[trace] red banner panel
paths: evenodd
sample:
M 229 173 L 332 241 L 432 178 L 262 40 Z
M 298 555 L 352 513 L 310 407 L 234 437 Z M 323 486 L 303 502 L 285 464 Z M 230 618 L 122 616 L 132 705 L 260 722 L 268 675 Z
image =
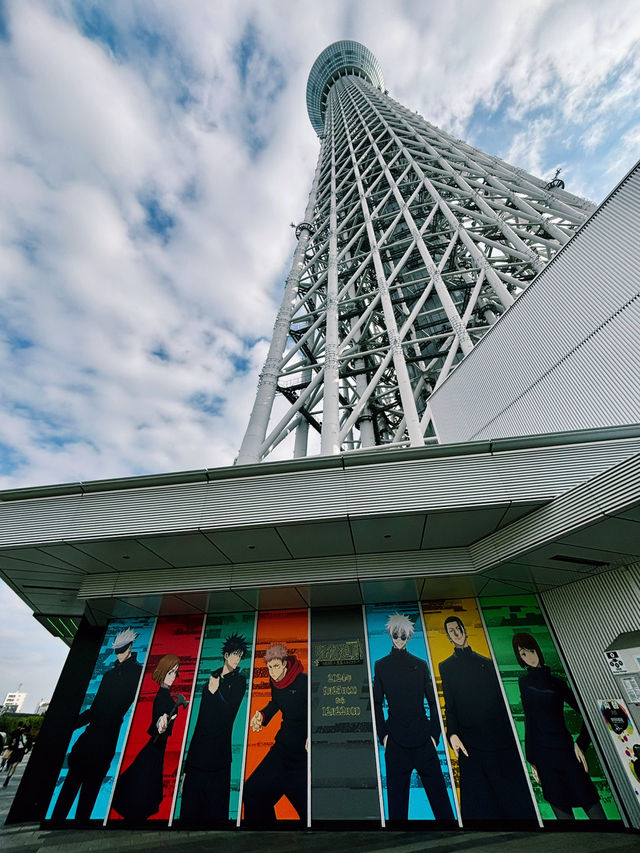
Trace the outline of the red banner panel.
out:
M 153 638 L 141 689 L 113 796 L 109 818 L 139 824 L 149 820 L 168 820 L 170 816 L 177 773 L 192 692 L 203 625 L 203 616 L 159 617 Z

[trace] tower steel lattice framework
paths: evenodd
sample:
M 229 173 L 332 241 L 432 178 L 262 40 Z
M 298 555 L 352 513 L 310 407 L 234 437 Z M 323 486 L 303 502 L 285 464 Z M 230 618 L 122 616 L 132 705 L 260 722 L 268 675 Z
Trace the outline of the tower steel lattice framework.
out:
M 297 245 L 247 429 L 237 461 L 246 464 L 264 459 L 294 430 L 294 457 L 308 455 L 310 429 L 320 434 L 320 453 L 331 454 L 380 445 L 420 445 L 434 439 L 428 397 L 594 210 L 594 205 L 565 191 L 558 179 L 549 184 L 440 130 L 387 95 L 378 61 L 366 47 L 354 41 L 339 41 L 326 48 L 313 64 L 306 89 L 309 118 L 322 143 L 304 219 L 296 228 Z M 277 394 L 287 402 L 276 417 L 272 414 Z M 499 381 L 500 364 L 487 380 Z

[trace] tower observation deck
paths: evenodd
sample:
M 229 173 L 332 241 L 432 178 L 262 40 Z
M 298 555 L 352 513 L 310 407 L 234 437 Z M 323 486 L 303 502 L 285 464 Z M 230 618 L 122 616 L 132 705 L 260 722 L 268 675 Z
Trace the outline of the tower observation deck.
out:
M 382 69 L 372 51 L 357 42 L 346 40 L 329 45 L 316 59 L 309 74 L 306 96 L 309 118 L 320 139 L 320 151 L 305 214 L 296 229 L 297 244 L 238 463 L 252 463 L 266 458 L 293 432 L 293 455 L 332 454 L 376 446 L 419 446 L 435 440 L 428 398 L 595 209 L 590 203 L 449 135 L 391 98 L 385 90 Z M 498 363 L 486 382 L 498 382 L 502 365 Z

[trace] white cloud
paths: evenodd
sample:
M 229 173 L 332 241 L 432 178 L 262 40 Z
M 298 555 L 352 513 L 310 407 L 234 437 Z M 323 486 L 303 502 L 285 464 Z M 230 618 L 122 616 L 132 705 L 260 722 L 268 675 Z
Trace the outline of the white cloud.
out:
M 3 368 L 0 415 L 0 488 L 230 464 L 238 450 L 295 240 L 288 223 L 302 217 L 319 146 L 304 107 L 306 76 L 317 54 L 333 40 L 352 37 L 366 44 L 379 58 L 391 95 L 446 129 L 544 175 L 561 163 L 573 189 L 600 200 L 637 156 L 640 94 L 640 3 L 564 2 L 450 2 L 352 0 L 211 3 L 207 0 L 158 4 L 149 0 L 91 2 L 12 0 L 6 3 L 9 38 L 0 44 L 0 351 Z M 155 218 L 159 234 L 146 227 Z

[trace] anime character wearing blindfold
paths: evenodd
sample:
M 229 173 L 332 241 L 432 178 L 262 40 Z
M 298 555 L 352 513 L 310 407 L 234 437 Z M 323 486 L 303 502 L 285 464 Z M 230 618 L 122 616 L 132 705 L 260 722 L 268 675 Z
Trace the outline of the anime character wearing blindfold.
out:
M 434 692 L 427 663 L 407 651 L 406 647 L 414 634 L 414 623 L 405 615 L 397 613 L 389 617 L 385 627 L 392 642 L 391 653 L 375 662 L 373 692 L 377 734 L 385 750 L 389 820 L 408 820 L 410 779 L 414 769 L 418 772 L 435 818 L 449 820 L 454 818 L 437 752 L 437 746 L 441 733 Z M 383 705 L 385 697 L 388 704 L 388 715 L 385 720 Z M 429 717 L 425 710 L 425 698 L 429 709 Z
M 78 804 L 75 816 L 77 820 L 89 820 L 102 783 L 107 773 L 115 752 L 122 722 L 136 695 L 142 672 L 142 665 L 138 663 L 131 646 L 139 634 L 129 627 L 117 634 L 112 644 L 112 649 L 116 659 L 113 667 L 105 672 L 91 706 L 80 714 L 74 728 L 86 727 L 75 743 L 68 757 L 68 772 L 52 813 L 52 820 L 65 820 L 79 792 Z

